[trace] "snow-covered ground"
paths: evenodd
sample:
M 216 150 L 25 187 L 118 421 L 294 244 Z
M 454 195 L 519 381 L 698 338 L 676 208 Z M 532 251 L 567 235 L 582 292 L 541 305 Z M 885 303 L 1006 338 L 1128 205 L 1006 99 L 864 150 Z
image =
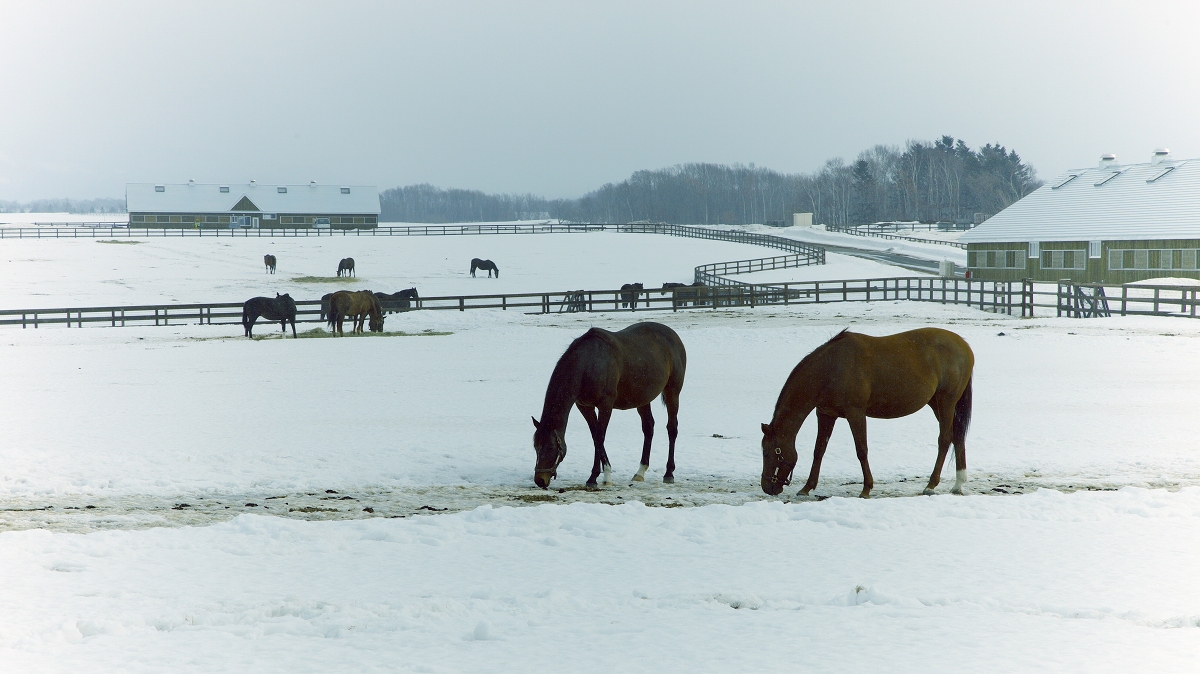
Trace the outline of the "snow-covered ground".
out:
M 295 299 L 315 299 L 337 287 L 367 288 L 386 293 L 415 286 L 423 296 L 543 292 L 579 289 L 616 289 L 625 283 L 642 282 L 647 289 L 668 282 L 692 282 L 695 267 L 706 263 L 773 256 L 781 251 L 744 244 L 646 234 L 594 233 L 439 236 L 346 236 L 299 238 L 232 238 L 24 239 L 0 241 L 0 287 L 5 288 L 0 308 L 47 308 L 168 303 L 239 302 L 256 295 L 290 292 Z M 826 266 L 783 270 L 783 277 L 762 280 L 804 280 L 862 274 L 897 275 L 894 269 L 844 256 Z M 469 275 L 471 258 L 493 259 L 501 270 L 499 278 L 487 278 L 486 272 Z M 357 278 L 340 281 L 335 278 L 340 258 L 355 258 Z M 277 274 L 265 275 L 262 259 L 267 252 L 278 257 Z
M 935 261 L 950 260 L 960 267 L 965 267 L 967 262 L 966 251 L 957 247 L 931 243 L 922 243 L 910 240 L 888 239 L 826 231 L 823 226 L 809 227 L 789 227 L 779 228 L 758 226 L 732 228 L 777 235 L 819 245 L 837 246 L 874 251 L 890 251 L 913 257 Z M 961 232 L 948 233 L 940 232 L 919 232 L 899 232 L 898 235 L 937 240 L 956 241 Z
M 505 311 L 415 312 L 389 317 L 387 327 L 409 336 L 247 341 L 236 326 L 0 330 L 0 570 L 0 671 L 508 671 L 549 666 L 577 671 L 734 671 L 773 667 L 832 672 L 861 667 L 891 671 L 1189 671 L 1200 646 L 1200 587 L 1190 571 L 1200 545 L 1200 467 L 1190 424 L 1200 400 L 1200 322 L 1168 318 L 1012 319 L 957 306 L 891 302 L 595 315 L 530 315 Z M 186 239 L 128 245 L 48 241 L 1 241 L 7 306 L 233 299 L 296 288 L 293 276 L 329 274 L 340 256 L 358 259 L 362 285 L 421 288 L 423 293 L 535 290 L 688 279 L 695 264 L 773 255 L 769 249 L 651 235 L 566 235 L 274 240 L 281 271 L 273 279 L 260 271 L 264 240 Z M 962 333 L 976 353 L 974 421 L 968 438 L 969 496 L 916 498 L 933 465 L 936 428 L 931 412 L 868 424 L 877 500 L 848 499 L 861 477 L 845 422 L 835 428 L 817 493 L 835 497 L 815 504 L 765 498 L 758 489 L 760 431 L 790 370 L 802 356 L 844 327 L 882 335 L 928 324 Z M 590 437 L 577 413 L 567 429 L 569 453 L 550 492 L 533 489 L 530 415 L 539 415 L 547 377 L 565 345 L 592 325 L 617 328 L 639 319 L 659 320 L 677 329 L 688 349 L 675 485 L 660 483 L 666 449 L 661 408 L 647 483 L 630 484 L 642 441 L 636 413 L 615 412 L 607 443 L 619 482 L 597 492 L 579 490 L 591 465 Z M 797 277 L 840 269 L 850 278 L 910 275 L 831 254 L 829 269 L 798 268 Z M 462 262 L 476 256 L 497 260 L 502 279 L 469 278 Z M 810 447 L 815 430 L 810 419 L 797 442 Z

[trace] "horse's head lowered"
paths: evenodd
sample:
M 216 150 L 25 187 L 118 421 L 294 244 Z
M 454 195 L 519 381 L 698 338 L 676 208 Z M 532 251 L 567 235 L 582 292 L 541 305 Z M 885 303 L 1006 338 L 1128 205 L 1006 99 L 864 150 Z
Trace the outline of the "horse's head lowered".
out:
M 551 429 L 549 424 L 541 425 L 536 418 L 532 420 L 536 430 L 533 440 L 536 457 L 534 476 L 535 484 L 543 489 L 548 488 L 550 481 L 556 477 L 557 468 L 566 455 L 567 446 L 561 429 Z
M 763 459 L 763 472 L 761 478 L 761 488 L 767 495 L 776 495 L 782 492 L 785 486 L 790 484 L 793 471 L 798 460 L 798 456 L 794 446 L 794 442 L 783 442 L 778 438 L 772 425 L 768 424 L 761 424 L 764 436 L 762 441 Z

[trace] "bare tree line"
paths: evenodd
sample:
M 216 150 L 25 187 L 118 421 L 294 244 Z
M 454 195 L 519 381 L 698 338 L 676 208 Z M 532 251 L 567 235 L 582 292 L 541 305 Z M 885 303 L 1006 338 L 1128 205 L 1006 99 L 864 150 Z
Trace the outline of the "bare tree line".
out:
M 741 224 L 787 221 L 794 212 L 812 212 L 816 223 L 839 225 L 893 220 L 970 221 L 976 213 L 994 214 L 1042 185 L 1035 172 L 1017 153 L 994 143 L 975 150 L 948 135 L 934 141 L 909 141 L 903 148 L 881 144 L 860 153 L 852 164 L 832 158 L 818 171 L 808 174 L 784 174 L 754 165 L 693 163 L 663 169 L 636 171 L 629 179 L 604 186 L 577 199 L 548 200 L 532 195 L 489 195 L 478 191 L 441 189 L 425 184 L 385 190 L 381 195 L 382 221 L 430 222 L 499 221 L 548 217 L 577 222 L 621 223 L 647 221 L 686 224 Z
M 0 200 L 0 213 L 75 213 L 79 214 L 98 213 L 123 213 L 126 209 L 125 199 L 102 198 L 81 200 L 73 199 L 43 199 L 26 202 L 8 201 Z

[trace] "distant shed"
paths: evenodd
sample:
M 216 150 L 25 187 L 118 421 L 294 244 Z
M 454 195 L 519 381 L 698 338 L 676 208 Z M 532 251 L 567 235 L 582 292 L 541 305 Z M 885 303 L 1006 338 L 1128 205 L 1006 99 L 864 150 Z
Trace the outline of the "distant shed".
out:
M 1166 149 L 1158 149 L 1149 163 L 1120 165 L 1114 155 L 1103 155 L 1096 167 L 1068 171 L 959 237 L 968 247 L 968 268 L 973 278 L 992 280 L 1032 280 L 1123 283 L 1164 276 L 1200 278 L 1200 160 L 1172 160 Z
M 319 185 L 314 182 L 307 185 L 261 185 L 252 181 L 248 184 L 169 184 L 137 183 L 127 184 L 127 209 L 132 227 L 207 228 L 325 228 L 344 229 L 377 227 L 381 209 L 376 186 Z

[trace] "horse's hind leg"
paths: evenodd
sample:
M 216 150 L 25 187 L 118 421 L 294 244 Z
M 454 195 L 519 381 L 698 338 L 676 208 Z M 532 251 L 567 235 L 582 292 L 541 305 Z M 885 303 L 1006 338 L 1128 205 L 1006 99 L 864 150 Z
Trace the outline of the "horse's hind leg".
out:
M 681 381 L 678 388 L 667 388 L 663 394 L 663 400 L 668 412 L 668 419 L 666 425 L 669 443 L 668 456 L 663 482 L 669 484 L 674 482 L 673 474 L 675 467 L 674 455 L 678 429 L 679 390 L 682 385 Z M 647 449 L 642 463 L 648 463 L 649 451 L 647 443 Z
M 645 405 L 637 408 L 642 421 L 642 429 L 644 436 L 644 443 L 640 466 L 636 474 L 632 477 L 632 481 L 640 482 L 644 480 L 644 476 L 649 466 L 649 461 L 654 431 L 654 420 L 650 405 Z
M 938 400 L 930 404 L 939 423 L 938 449 L 936 462 L 927 486 L 923 491 L 923 495 L 933 495 L 940 482 L 942 472 L 952 440 L 953 407 L 946 409 Z M 956 485 L 957 493 L 961 493 L 961 485 Z

